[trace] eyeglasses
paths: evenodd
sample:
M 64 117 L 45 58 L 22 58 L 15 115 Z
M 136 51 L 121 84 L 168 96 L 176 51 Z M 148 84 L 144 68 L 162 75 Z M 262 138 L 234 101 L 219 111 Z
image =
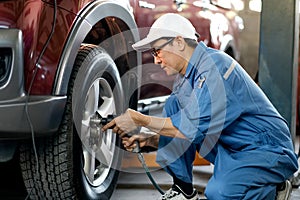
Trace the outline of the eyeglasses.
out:
M 175 39 L 173 38 L 170 39 L 166 41 L 168 42 L 161 44 L 163 45 L 161 45 L 157 47 L 152 48 L 151 53 L 151 54 L 153 57 L 157 57 L 160 50 L 164 47 L 170 43 Z

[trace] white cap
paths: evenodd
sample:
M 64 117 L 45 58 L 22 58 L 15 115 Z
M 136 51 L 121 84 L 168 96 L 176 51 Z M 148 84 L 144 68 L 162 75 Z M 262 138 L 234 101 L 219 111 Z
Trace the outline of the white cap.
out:
M 173 37 L 182 36 L 183 38 L 187 38 L 197 40 L 198 36 L 198 34 L 196 31 L 194 27 L 189 20 L 182 16 L 178 14 L 172 13 L 168 13 L 161 16 L 155 21 L 151 27 L 147 37 L 139 41 L 132 45 L 132 47 L 136 50 L 144 51 L 150 49 L 151 47 L 151 43 L 158 39 L 165 37 Z

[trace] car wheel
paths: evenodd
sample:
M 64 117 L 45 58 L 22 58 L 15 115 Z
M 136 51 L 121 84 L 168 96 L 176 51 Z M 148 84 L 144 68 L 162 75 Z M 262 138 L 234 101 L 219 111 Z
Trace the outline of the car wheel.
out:
M 60 128 L 57 134 L 50 138 L 36 139 L 36 146 L 37 158 L 35 157 L 34 148 L 29 145 L 22 145 L 20 149 L 20 161 L 24 182 L 28 192 L 31 198 L 78 199 L 109 199 L 112 194 L 117 182 L 118 174 L 118 167 L 120 166 L 122 158 L 122 150 L 119 148 L 120 144 L 120 138 L 110 130 L 100 134 L 99 129 L 97 133 L 99 137 L 92 137 L 92 129 L 89 122 L 96 112 L 105 117 L 111 114 L 118 114 L 124 110 L 124 96 L 118 71 L 114 62 L 108 54 L 100 47 L 93 45 L 85 45 L 81 47 L 76 59 L 73 72 L 69 82 L 68 99 L 66 104 L 64 117 Z

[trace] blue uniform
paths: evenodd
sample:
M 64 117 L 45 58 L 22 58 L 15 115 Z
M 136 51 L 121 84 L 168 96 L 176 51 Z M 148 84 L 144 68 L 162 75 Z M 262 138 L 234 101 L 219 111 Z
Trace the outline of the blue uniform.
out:
M 157 162 L 171 174 L 186 182 L 192 182 L 192 164 L 194 160 L 196 151 L 214 165 L 214 172 L 206 188 L 205 194 L 208 199 L 217 200 L 222 199 L 274 199 L 276 194 L 276 184 L 280 183 L 291 177 L 298 167 L 288 126 L 286 122 L 257 85 L 238 63 L 223 52 L 208 47 L 201 41 L 196 48 L 189 62 L 185 75 L 178 75 L 174 85 L 173 91 L 166 103 L 164 111 L 165 116 L 171 118 L 173 125 L 183 133 L 188 140 L 161 136 L 157 156 Z

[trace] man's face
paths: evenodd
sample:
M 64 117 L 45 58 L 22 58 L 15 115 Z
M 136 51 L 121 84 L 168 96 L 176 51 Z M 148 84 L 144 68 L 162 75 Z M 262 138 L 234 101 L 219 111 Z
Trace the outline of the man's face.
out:
M 176 42 L 176 38 L 171 39 L 173 40 L 164 39 L 160 39 L 154 42 L 152 45 L 153 51 L 152 49 L 152 54 L 154 57 L 154 63 L 160 65 L 161 67 L 166 73 L 169 76 L 177 74 L 181 72 L 183 67 L 180 63 L 181 58 L 182 59 L 177 50 Z

